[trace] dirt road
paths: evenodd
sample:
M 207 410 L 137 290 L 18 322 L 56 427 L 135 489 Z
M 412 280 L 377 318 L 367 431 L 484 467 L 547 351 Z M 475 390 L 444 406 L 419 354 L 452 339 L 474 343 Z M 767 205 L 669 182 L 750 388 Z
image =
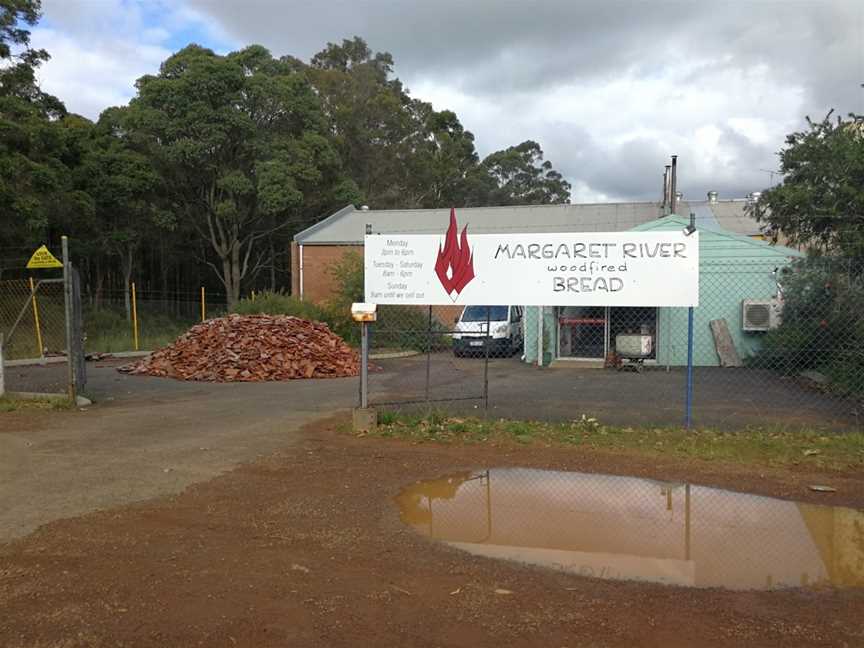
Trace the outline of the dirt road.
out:
M 9 646 L 545 646 L 854 646 L 864 644 L 864 591 L 729 592 L 588 579 L 463 554 L 425 539 L 402 525 L 393 498 L 405 484 L 459 470 L 513 465 L 638 475 L 667 480 L 678 479 L 824 503 L 864 506 L 864 480 L 859 474 L 819 475 L 636 458 L 558 449 L 417 446 L 338 435 L 329 424 L 303 431 L 287 449 L 174 495 L 47 524 L 28 537 L 0 546 L 0 645 Z M 836 486 L 837 494 L 810 493 L 805 486 L 815 480 Z
M 190 484 L 206 480 L 238 465 L 296 442 L 298 428 L 324 413 L 351 407 L 356 400 L 356 380 L 347 379 L 264 383 L 203 384 L 119 374 L 114 361 L 90 369 L 91 388 L 99 402 L 95 407 L 69 412 L 43 412 L 31 410 L 0 414 L 0 541 L 24 535 L 43 523 L 99 509 L 178 492 Z M 40 384 L 63 372 L 63 366 L 28 368 L 31 384 Z

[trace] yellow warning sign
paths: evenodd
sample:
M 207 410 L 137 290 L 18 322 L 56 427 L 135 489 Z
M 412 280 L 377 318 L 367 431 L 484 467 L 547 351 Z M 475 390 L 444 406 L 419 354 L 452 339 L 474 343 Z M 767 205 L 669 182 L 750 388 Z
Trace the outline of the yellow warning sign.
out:
M 28 269 L 59 268 L 63 267 L 63 264 L 49 251 L 45 245 L 43 245 L 35 251 L 26 266 Z

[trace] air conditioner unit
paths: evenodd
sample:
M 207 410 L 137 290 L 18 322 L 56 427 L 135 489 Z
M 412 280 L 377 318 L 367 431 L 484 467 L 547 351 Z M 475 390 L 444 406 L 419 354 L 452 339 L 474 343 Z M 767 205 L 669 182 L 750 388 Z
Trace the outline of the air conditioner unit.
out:
M 742 301 L 742 331 L 749 332 L 767 331 L 777 328 L 780 323 L 782 307 L 782 303 L 776 299 L 761 300 L 751 299 L 746 299 Z

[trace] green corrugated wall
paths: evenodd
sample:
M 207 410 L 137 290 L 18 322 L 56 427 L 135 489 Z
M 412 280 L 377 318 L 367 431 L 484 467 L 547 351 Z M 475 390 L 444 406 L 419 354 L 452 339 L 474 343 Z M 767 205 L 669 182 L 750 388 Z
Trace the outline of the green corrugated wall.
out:
M 694 365 L 699 366 L 715 366 L 719 364 L 709 324 L 713 319 L 726 319 L 734 344 L 743 359 L 759 347 L 762 333 L 746 333 L 741 330 L 741 305 L 743 299 L 771 299 L 777 291 L 773 271 L 787 264 L 802 253 L 795 250 L 717 229 L 700 229 L 700 303 L 694 313 Z M 661 365 L 680 366 L 686 365 L 687 351 L 687 308 L 660 308 L 658 315 L 657 363 Z M 527 362 L 537 363 L 537 308 L 527 308 L 525 319 L 525 354 Z M 687 219 L 677 216 L 668 216 L 637 227 L 632 231 L 682 230 L 688 223 Z M 555 344 L 555 316 L 553 308 L 546 308 L 544 316 L 547 343 Z

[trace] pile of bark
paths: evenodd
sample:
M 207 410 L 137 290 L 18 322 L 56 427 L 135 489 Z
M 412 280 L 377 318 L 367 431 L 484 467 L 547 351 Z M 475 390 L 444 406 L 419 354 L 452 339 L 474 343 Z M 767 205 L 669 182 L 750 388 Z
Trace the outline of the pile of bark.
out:
M 358 354 L 324 324 L 290 316 L 253 315 L 249 316 L 231 315 L 196 325 L 170 345 L 135 363 L 118 368 L 122 372 L 197 381 L 220 382 L 249 382 L 358 376 L 360 364 Z

